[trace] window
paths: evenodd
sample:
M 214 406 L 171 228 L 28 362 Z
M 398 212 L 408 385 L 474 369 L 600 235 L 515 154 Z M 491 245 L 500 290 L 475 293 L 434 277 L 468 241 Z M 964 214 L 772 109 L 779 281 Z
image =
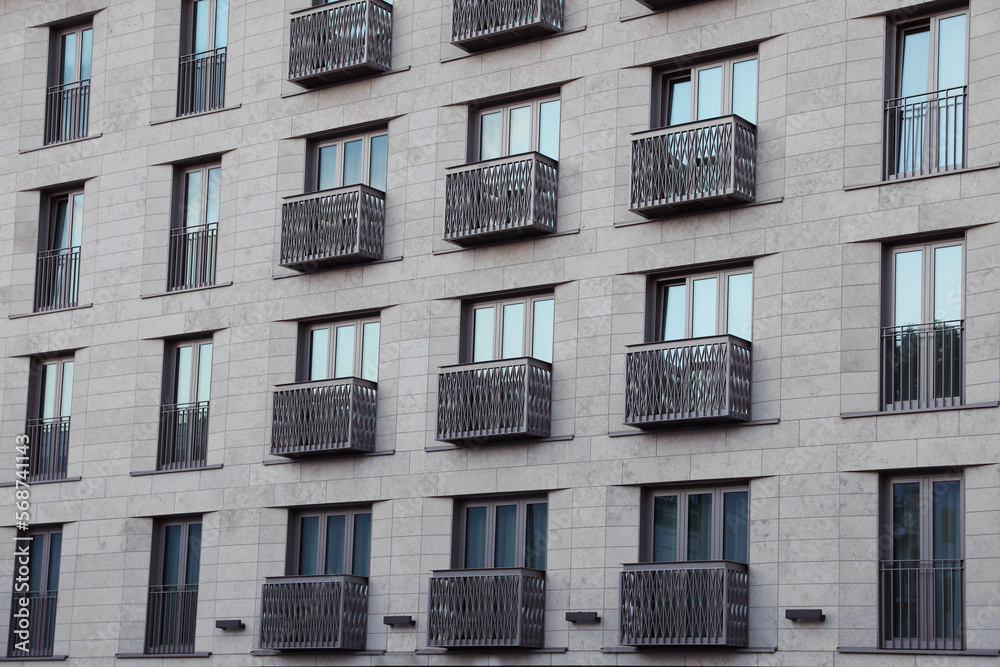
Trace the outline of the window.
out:
M 757 56 L 748 56 L 696 67 L 686 71 L 665 74 L 662 78 L 661 105 L 659 122 L 661 126 L 673 126 L 730 115 L 737 115 L 752 124 L 756 124 L 757 94 Z
M 548 98 L 481 110 L 476 114 L 475 151 L 478 160 L 488 160 L 535 151 L 558 161 L 559 146 L 560 98 Z
M 81 190 L 49 196 L 47 211 L 40 229 L 39 248 L 36 266 L 35 308 L 37 312 L 78 306 L 80 257 L 84 207 L 84 194 Z
M 376 382 L 378 378 L 380 325 L 378 318 L 365 318 L 357 320 L 311 325 L 308 329 L 308 381 L 357 377 Z
M 456 552 L 457 567 L 466 569 L 523 567 L 542 570 L 546 569 L 547 531 L 547 500 L 543 497 L 524 499 L 493 499 L 471 500 L 460 503 L 457 515 L 459 548 Z
M 963 265 L 964 243 L 961 239 L 891 248 L 889 252 L 889 325 L 883 328 L 883 360 L 884 406 L 886 410 L 904 410 L 961 405 L 963 398 L 964 374 Z
M 32 379 L 33 399 L 29 409 L 29 418 L 26 431 L 29 441 L 29 475 L 33 481 L 43 481 L 66 478 L 75 362 L 71 358 L 44 360 L 37 362 L 37 377 Z
M 386 186 L 388 135 L 384 130 L 375 133 L 339 139 L 322 141 L 315 144 L 313 181 L 309 185 L 311 189 L 320 191 L 360 184 L 367 185 L 384 193 Z
M 349 574 L 365 577 L 369 575 L 371 544 L 372 514 L 370 508 L 345 508 L 302 511 L 292 518 L 293 551 L 290 555 L 289 568 L 292 574 L 303 576 Z
M 929 17 L 895 27 L 895 71 L 890 74 L 894 81 L 895 97 L 886 101 L 886 177 L 898 177 L 943 171 L 965 166 L 965 126 L 967 39 L 967 9 Z
M 194 651 L 197 610 L 202 525 L 200 517 L 164 519 L 155 525 L 146 624 L 146 653 L 190 653 Z
M 889 649 L 964 649 L 964 593 L 963 528 L 964 506 L 962 480 L 960 475 L 917 476 L 888 479 L 883 494 L 883 550 L 880 571 L 880 606 L 882 647 Z
M 224 99 L 229 13 L 229 0 L 190 0 L 185 4 L 182 27 L 182 44 L 178 84 L 178 116 L 214 110 L 224 107 Z
M 669 562 L 727 560 L 742 563 L 748 562 L 748 536 L 749 490 L 745 486 L 708 489 L 687 489 L 650 492 L 645 509 L 645 522 L 648 536 L 643 545 L 643 558 L 648 562 Z
M 752 340 L 752 320 L 753 286 L 752 269 L 739 269 L 672 279 L 664 279 L 656 282 L 656 297 L 657 313 L 655 331 L 660 340 L 669 341 L 728 334 L 740 337 L 748 341 Z
M 550 295 L 545 295 L 471 304 L 469 319 L 472 363 L 501 359 L 531 357 L 551 363 L 552 359 L 554 318 L 554 298 Z
M 44 142 L 47 145 L 86 137 L 88 132 L 90 84 L 93 40 L 92 26 L 88 24 L 53 32 L 50 51 L 49 86 L 47 91 Z
M 160 436 L 157 469 L 178 469 L 204 466 L 206 458 L 213 347 L 212 341 L 190 341 L 176 344 L 168 350 L 164 402 L 161 411 Z
M 216 164 L 183 170 L 179 176 L 179 193 L 170 240 L 168 287 L 170 291 L 215 285 L 216 255 L 221 198 L 221 165 Z
M 53 655 L 53 648 L 60 568 L 62 533 L 61 526 L 44 528 L 33 528 L 29 533 L 19 533 L 15 546 L 15 571 L 19 573 L 14 583 L 8 652 L 8 657 L 47 657 Z M 27 574 L 26 581 L 21 573 Z

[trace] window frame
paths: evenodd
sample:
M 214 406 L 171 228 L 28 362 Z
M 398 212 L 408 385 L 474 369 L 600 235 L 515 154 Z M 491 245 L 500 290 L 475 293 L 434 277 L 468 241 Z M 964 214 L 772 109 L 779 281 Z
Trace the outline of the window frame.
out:
M 165 352 L 164 365 L 165 363 L 163 389 L 161 406 L 172 406 L 195 405 L 203 403 L 210 403 L 211 387 L 215 360 L 214 337 L 210 336 L 206 338 L 200 337 L 169 342 Z M 191 381 L 190 392 L 196 400 L 186 403 L 176 403 L 178 374 L 179 354 L 180 349 L 186 346 L 192 346 Z M 212 363 L 209 369 L 208 385 L 209 389 L 209 399 L 204 401 L 197 400 L 201 358 L 201 347 L 204 343 L 212 346 Z
M 560 102 L 558 129 L 560 135 L 557 147 L 561 144 L 562 135 L 561 130 L 562 109 L 560 92 L 555 92 L 550 94 L 482 106 L 473 109 L 472 120 L 469 162 L 472 163 L 504 159 L 512 156 L 510 152 L 510 110 L 530 107 L 530 125 L 529 150 L 524 153 L 518 153 L 512 155 L 521 155 L 534 152 L 540 153 L 539 144 L 541 116 L 540 118 L 540 108 L 542 104 L 555 101 Z M 497 112 L 501 111 L 501 152 L 499 156 L 492 158 L 482 158 L 482 121 L 483 117 Z M 558 161 L 558 156 L 550 159 Z
M 883 314 L 884 327 L 902 326 L 896 324 L 896 256 L 901 253 L 922 250 L 921 277 L 921 324 L 934 323 L 935 251 L 940 248 L 957 246 L 961 248 L 962 265 L 961 278 L 962 291 L 959 307 L 961 316 L 958 321 L 964 321 L 966 312 L 967 264 L 966 240 L 964 236 L 959 238 L 951 238 L 891 245 L 886 248 L 887 269 L 884 296 L 887 309 Z
M 50 61 L 53 65 L 50 69 L 48 86 L 65 86 L 90 80 L 93 75 L 93 53 L 91 52 L 90 72 L 91 76 L 86 78 L 82 77 L 83 32 L 91 30 L 91 49 L 93 49 L 93 22 L 91 20 L 58 29 L 53 28 L 51 36 L 52 42 L 50 49 Z M 63 39 L 66 35 L 76 33 L 74 52 L 74 69 L 73 78 L 66 83 L 61 80 L 61 74 L 63 59 Z
M 212 225 L 218 226 L 222 219 L 223 174 L 221 159 L 189 165 L 178 165 L 176 170 L 175 187 L 173 203 L 172 230 L 191 230 L 197 227 L 208 227 Z M 187 225 L 186 214 L 188 202 L 188 191 L 187 184 L 188 176 L 197 172 L 201 172 L 201 181 L 199 205 L 199 222 L 194 225 Z M 219 221 L 211 223 L 207 222 L 208 216 L 208 205 L 210 185 L 210 172 L 214 169 L 219 169 Z
M 45 211 L 43 233 L 39 235 L 39 251 L 65 250 L 82 246 L 83 214 L 86 210 L 86 198 L 84 189 L 80 187 L 60 191 L 47 196 L 47 210 Z M 70 244 L 57 247 L 56 230 L 58 225 L 57 216 L 59 202 L 65 199 L 67 203 L 67 226 Z M 84 197 L 80 205 L 85 209 L 81 213 L 79 230 L 75 227 L 76 200 L 77 196 Z M 79 231 L 80 244 L 73 244 L 72 241 L 76 235 Z
M 545 361 L 534 356 L 534 304 L 538 301 L 553 301 L 553 361 L 555 346 L 555 296 L 553 292 L 516 296 L 498 296 L 492 299 L 470 301 L 465 304 L 464 322 L 462 332 L 462 343 L 460 351 L 461 363 L 485 363 L 504 360 L 502 353 L 504 306 L 520 303 L 524 305 L 525 313 L 522 332 L 522 354 L 512 359 L 529 357 Z M 493 359 L 473 362 L 475 353 L 475 312 L 484 308 L 494 307 Z
M 308 148 L 308 168 L 306 172 L 305 192 L 310 193 L 324 192 L 360 184 L 371 188 L 372 155 L 371 146 L 372 140 L 382 136 L 386 136 L 386 180 L 388 180 L 388 129 L 383 127 L 358 133 L 324 137 L 312 141 Z M 362 140 L 362 178 L 360 182 L 344 185 L 346 152 L 344 148 L 345 144 L 358 140 Z M 322 149 L 330 146 L 337 146 L 335 185 L 329 188 L 320 188 L 321 170 L 321 153 Z
M 959 524 L 960 538 L 959 543 L 961 554 L 956 560 L 964 560 L 966 556 L 966 487 L 963 473 L 942 471 L 938 473 L 914 470 L 912 474 L 894 474 L 882 476 L 880 493 L 880 504 L 879 508 L 881 517 L 879 558 L 883 560 L 894 560 L 892 535 L 894 530 L 893 517 L 893 488 L 894 484 L 920 482 L 920 546 L 921 556 L 919 560 L 933 560 L 926 557 L 927 547 L 933 547 L 933 509 L 929 500 L 933 497 L 933 483 L 959 481 L 960 520 Z
M 210 3 L 208 12 L 209 20 L 208 32 L 206 36 L 206 42 L 212 46 L 205 51 L 195 51 L 196 36 L 195 31 L 196 20 L 195 16 L 197 0 L 184 0 L 182 11 L 181 36 L 181 56 L 192 56 L 204 53 L 209 53 L 221 49 L 228 49 L 228 43 L 229 27 L 227 23 L 226 32 L 226 44 L 219 46 L 215 46 L 217 36 L 216 32 L 218 20 L 218 0 L 206 0 Z M 224 0 L 228 6 L 230 0 Z
M 685 284 L 685 337 L 676 340 L 693 340 L 693 308 L 694 292 L 693 285 L 695 281 L 713 278 L 717 279 L 716 300 L 716 332 L 711 336 L 721 336 L 728 335 L 729 277 L 749 274 L 751 278 L 751 338 L 753 323 L 753 297 L 754 267 L 750 265 L 736 268 L 728 268 L 719 270 L 661 276 L 653 278 L 652 293 L 653 305 L 649 310 L 653 318 L 647 325 L 649 342 L 667 342 L 664 337 L 667 289 L 672 286 Z M 752 339 L 745 339 L 752 343 Z
M 901 98 L 902 75 L 905 35 L 926 27 L 929 31 L 928 60 L 928 92 L 937 91 L 939 46 L 939 31 L 937 27 L 942 20 L 962 15 L 966 16 L 965 46 L 964 57 L 965 87 L 969 84 L 970 34 L 969 8 L 967 5 L 961 8 L 956 8 L 946 11 L 926 12 L 917 17 L 898 23 L 890 23 L 888 27 L 893 38 L 890 43 L 889 54 L 894 58 L 893 66 L 890 71 L 892 78 L 887 89 L 887 98 Z
M 750 542 L 750 514 L 751 498 L 749 482 L 736 483 L 716 486 L 660 487 L 645 489 L 641 503 L 639 556 L 642 563 L 672 562 L 679 563 L 703 561 L 689 561 L 687 557 L 688 551 L 688 537 L 686 528 L 688 523 L 688 496 L 702 494 L 712 494 L 712 530 L 711 561 L 724 561 L 724 520 L 725 516 L 724 497 L 725 493 L 743 492 L 747 493 L 747 553 L 749 562 Z M 673 496 L 678 496 L 677 533 L 677 548 L 678 559 L 674 561 L 654 561 L 655 498 Z
M 29 552 L 29 570 L 37 557 L 41 557 L 43 562 L 42 581 L 45 585 L 35 589 L 28 588 L 26 592 L 58 592 L 58 580 L 56 588 L 51 588 L 52 561 L 51 546 L 51 535 L 60 534 L 60 555 L 58 565 L 57 580 L 61 579 L 62 571 L 61 563 L 62 559 L 62 546 L 63 524 L 51 524 L 53 525 L 32 526 L 26 531 L 18 531 L 18 536 L 23 542 L 25 537 L 32 538 L 37 535 L 46 535 L 40 556 L 33 548 Z M 15 596 L 19 592 L 14 590 Z
M 377 360 L 376 367 L 376 379 L 371 381 L 377 383 L 378 372 L 381 361 L 381 313 L 375 313 L 340 319 L 303 322 L 300 329 L 297 371 L 298 382 L 319 382 L 353 377 L 362 379 L 364 353 L 364 324 L 379 323 L 379 342 L 375 352 Z M 351 375 L 336 377 L 337 328 L 351 325 L 355 326 L 355 339 Z M 313 331 L 324 329 L 329 330 L 328 339 L 327 378 L 316 380 L 310 380 L 313 353 L 312 344 Z
M 548 538 L 548 494 L 534 495 L 502 496 L 491 496 L 463 499 L 455 502 L 452 560 L 455 569 L 509 569 L 505 567 L 497 568 L 495 564 L 496 550 L 496 506 L 516 505 L 516 531 L 515 554 L 516 562 L 513 568 L 526 568 L 527 526 L 527 505 L 546 504 L 546 567 L 540 571 L 547 570 Z M 475 507 L 487 507 L 485 553 L 485 568 L 466 568 L 467 513 L 469 509 Z
M 200 585 L 200 569 L 202 562 L 202 542 L 198 543 L 198 562 L 199 570 L 196 584 L 187 584 L 188 566 L 188 556 L 190 545 L 190 530 L 193 525 L 199 525 L 204 536 L 204 524 L 202 515 L 182 515 L 177 516 L 158 517 L 154 523 L 149 586 L 167 586 L 172 584 L 164 584 L 165 565 L 166 531 L 168 527 L 177 525 L 181 526 L 179 569 L 178 573 L 178 583 L 173 585 Z
M 44 393 L 45 367 L 53 364 L 57 365 L 56 376 L 56 387 L 54 391 L 54 403 L 56 407 L 56 412 L 60 413 L 51 417 L 55 419 L 72 416 L 72 406 L 68 415 L 62 415 L 61 410 L 66 389 L 64 385 L 65 377 L 65 363 L 74 363 L 73 374 L 75 384 L 75 355 L 70 354 L 51 358 L 37 358 L 33 360 L 32 369 L 33 381 L 29 383 L 29 394 L 28 419 L 43 419 L 44 407 Z M 72 405 L 73 392 L 73 387 L 69 386 L 69 399 Z
M 707 61 L 684 69 L 662 71 L 658 76 L 657 88 L 658 104 L 653 115 L 654 129 L 673 127 L 680 127 L 687 124 L 713 120 L 709 118 L 698 120 L 697 108 L 701 72 L 718 67 L 722 68 L 721 114 L 712 118 L 722 118 L 732 114 L 734 68 L 737 64 L 753 60 L 757 62 L 757 74 L 755 84 L 755 106 L 758 113 L 760 104 L 760 63 L 759 52 L 753 52 L 718 60 Z M 668 121 L 672 102 L 672 83 L 689 80 L 691 87 L 689 115 L 689 121 L 672 125 Z M 744 120 L 756 124 L 757 118 Z
M 367 514 L 372 517 L 372 525 L 374 525 L 374 514 L 372 505 L 349 505 L 347 506 L 324 506 L 309 508 L 300 508 L 290 512 L 286 560 L 286 572 L 288 576 L 339 576 L 322 574 L 305 575 L 300 573 L 300 565 L 302 529 L 302 519 L 313 516 L 318 517 L 319 531 L 317 535 L 317 563 L 325 569 L 326 555 L 327 516 L 345 515 L 344 560 L 344 572 L 338 574 L 357 576 L 370 576 L 371 548 L 369 543 L 369 575 L 358 575 L 354 573 L 355 516 Z

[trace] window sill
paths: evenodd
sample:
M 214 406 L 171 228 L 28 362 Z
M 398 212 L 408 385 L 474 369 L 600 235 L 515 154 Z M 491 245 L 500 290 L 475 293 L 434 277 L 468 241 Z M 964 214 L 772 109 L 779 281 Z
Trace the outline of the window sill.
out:
M 969 173 L 993 169 L 1000 168 L 1000 163 L 974 167 L 969 167 L 931 174 L 887 180 L 871 183 L 844 187 L 843 191 L 852 191 L 892 185 L 902 183 L 911 182 L 952 175 Z
M 1000 655 L 1000 650 L 988 649 L 972 649 L 951 651 L 941 650 L 908 650 L 882 649 L 863 647 L 838 647 L 836 652 L 850 654 L 891 655 L 937 655 L 944 656 L 995 657 Z
M 710 651 L 719 651 L 737 653 L 764 654 L 775 653 L 778 647 L 759 647 L 737 648 L 722 646 L 707 646 L 652 646 L 640 648 L 627 646 L 601 647 L 601 653 L 610 654 L 633 653 L 643 653 L 655 651 L 680 652 L 690 651 L 700 653 Z
M 129 476 L 133 477 L 164 474 L 178 473 L 219 469 L 223 467 L 222 463 L 189 468 L 182 468 L 166 470 L 132 471 L 130 471 Z
M 190 114 L 156 121 L 151 121 L 148 125 L 153 126 L 195 118 L 201 117 L 241 108 L 242 104 L 236 104 L 238 105 L 219 108 L 197 113 Z
M 626 431 L 608 432 L 608 437 L 613 438 L 633 436 L 647 434 L 654 434 L 679 429 L 733 427 L 748 427 L 768 425 L 774 425 L 780 423 L 780 418 L 774 418 L 772 419 L 752 420 L 750 421 L 726 423 L 699 423 L 679 424 L 656 429 L 645 430 L 639 429 Z
M 349 454 L 342 454 L 334 453 L 326 456 L 321 455 L 306 457 L 287 458 L 277 459 L 266 459 L 262 461 L 262 465 L 268 466 L 297 463 L 314 460 L 319 461 L 326 461 L 347 458 L 354 458 Z M 360 454 L 354 454 L 354 456 L 367 457 L 373 457 L 395 455 L 395 449 L 390 450 L 382 450 Z
M 193 652 L 191 653 L 162 653 L 158 654 L 144 653 L 116 653 L 115 656 L 118 659 L 142 659 L 147 658 L 151 659 L 174 658 L 204 658 L 212 656 L 212 652 Z
M 31 662 L 54 661 L 66 661 L 69 656 L 67 655 L 52 655 L 54 656 L 38 657 L 39 656 L 31 657 L 0 657 L 0 662 Z
M 38 147 L 20 150 L 17 152 L 20 154 L 26 154 L 46 149 L 73 144 L 100 138 L 103 134 L 98 132 L 98 134 L 67 141 L 48 144 Z M 29 658 L 18 659 L 21 660 L 29 660 Z M 53 658 L 45 658 L 50 660 Z M 65 657 L 61 659 L 66 659 Z
M 200 287 L 184 289 L 180 289 L 166 292 L 146 295 L 140 295 L 140 299 L 147 299 L 201 291 L 225 287 L 232 286 L 234 282 L 230 281 L 229 282 Z
M 529 236 L 485 243 L 480 245 L 450 248 L 442 250 L 433 250 L 431 255 L 444 255 L 459 252 L 486 249 L 516 243 L 521 243 L 533 240 L 539 240 L 579 234 L 582 230 L 578 228 L 573 230 L 560 231 L 534 236 Z
M 839 414 L 842 419 L 849 419 L 865 417 L 876 417 L 934 412 L 975 409 L 994 408 L 1000 406 L 1000 401 L 992 401 L 965 405 L 944 407 L 936 407 L 906 410 L 890 411 L 879 411 L 863 412 L 843 413 Z
M 58 313 L 76 310 L 89 308 L 93 307 L 93 303 L 89 303 L 71 307 L 35 312 L 11 315 L 7 318 L 12 320 L 49 314 Z
M 662 216 L 654 218 L 645 218 L 623 222 L 618 222 L 613 224 L 613 228 L 620 228 L 665 221 L 672 221 L 689 217 L 708 214 L 715 212 L 728 211 L 782 203 L 785 198 L 779 197 L 773 199 L 757 201 L 750 203 L 740 203 L 708 209 L 675 214 L 668 216 Z
M 25 482 L 29 487 L 46 484 L 62 483 L 67 482 L 75 482 L 83 480 L 81 476 L 75 476 L 56 480 L 28 481 Z M 0 488 L 16 487 L 17 482 L 4 482 L 0 484 Z

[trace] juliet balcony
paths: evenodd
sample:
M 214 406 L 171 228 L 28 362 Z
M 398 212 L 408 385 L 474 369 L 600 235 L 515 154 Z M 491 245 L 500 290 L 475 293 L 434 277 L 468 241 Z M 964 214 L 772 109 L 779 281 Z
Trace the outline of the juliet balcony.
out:
M 35 313 L 74 307 L 78 305 L 81 252 L 80 246 L 42 251 L 37 254 L 35 283 L 34 306 Z
M 44 144 L 49 145 L 83 138 L 87 136 L 89 121 L 90 79 L 57 85 L 48 88 L 46 96 L 46 104 L 44 134 Z
M 545 573 L 539 570 L 524 568 L 436 570 L 430 580 L 429 593 L 428 646 L 451 648 L 481 648 L 504 647 L 542 648 L 544 642 Z
M 485 442 L 534 437 L 546 437 L 550 436 L 552 380 L 551 364 L 528 357 L 446 367 L 439 375 L 436 440 L 463 443 L 469 441 Z
M 29 447 L 28 475 L 31 482 L 49 481 L 65 479 L 67 475 L 67 469 L 70 429 L 70 416 L 31 419 L 27 421 L 25 433 L 28 437 Z
M 749 421 L 751 411 L 751 342 L 731 335 L 629 346 L 631 350 L 626 354 L 625 425 L 647 429 L 682 423 L 707 422 Z
M 202 467 L 206 465 L 209 418 L 209 400 L 194 403 L 162 405 L 160 411 L 160 419 L 158 439 L 157 470 L 176 470 Z
M 368 578 L 350 575 L 267 577 L 262 587 L 260 635 L 260 648 L 275 650 L 331 650 L 335 649 L 364 650 L 366 646 L 366 633 L 368 618 Z
M 473 52 L 562 31 L 563 0 L 453 0 L 452 29 L 451 43 L 464 50 Z
M 299 271 L 306 272 L 330 266 L 375 260 L 382 258 L 385 220 L 385 195 L 381 191 L 359 184 L 301 196 L 284 203 L 282 210 L 280 265 Z
M 305 89 L 388 71 L 391 59 L 392 6 L 382 0 L 340 0 L 335 2 L 319 5 L 295 14 L 290 23 L 289 80 Z
M 367 453 L 375 450 L 377 387 L 375 383 L 358 377 L 302 383 L 274 392 L 271 454 L 294 458 L 342 452 Z
M 631 171 L 631 211 L 650 218 L 673 213 L 688 212 L 755 201 L 756 126 L 735 115 L 637 133 L 632 142 Z
M 538 153 L 528 153 L 474 163 L 452 168 L 446 176 L 445 240 L 463 246 L 482 244 L 505 238 L 548 234 L 555 231 L 557 212 L 558 180 L 558 162 Z
M 743 648 L 748 647 L 748 565 L 728 561 L 694 561 L 684 562 L 627 564 L 620 574 L 619 643 L 626 646 L 720 646 Z

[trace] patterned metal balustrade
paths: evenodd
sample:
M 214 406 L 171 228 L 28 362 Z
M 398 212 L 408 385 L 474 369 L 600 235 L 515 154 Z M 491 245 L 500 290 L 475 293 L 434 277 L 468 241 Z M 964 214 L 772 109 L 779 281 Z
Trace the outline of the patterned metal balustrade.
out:
M 282 206 L 282 224 L 280 265 L 305 272 L 332 265 L 376 260 L 382 258 L 385 220 L 385 193 L 363 185 L 352 186 L 306 195 L 287 202 Z
M 883 411 L 902 411 L 961 406 L 964 400 L 964 320 L 956 320 L 882 328 Z
M 29 480 L 33 482 L 65 479 L 67 475 L 67 468 L 70 428 L 70 416 L 47 418 L 28 420 L 25 431 L 29 444 L 28 468 Z
M 9 657 L 37 658 L 52 657 L 53 653 L 58 592 L 53 590 L 44 591 L 14 592 L 11 607 L 12 612 L 26 608 L 28 623 L 27 652 L 15 649 L 15 645 L 21 642 L 24 638 L 14 635 L 17 624 L 12 620 L 9 627 L 8 652 Z
M 437 422 L 437 440 L 451 442 L 483 442 L 526 437 L 548 437 L 550 433 L 551 411 L 551 364 L 532 358 L 520 358 L 499 361 L 485 362 L 449 367 L 439 374 Z
M 733 115 L 648 131 L 637 136 L 632 142 L 631 183 L 631 210 L 647 218 L 672 213 L 755 201 L 756 126 L 737 116 Z
M 626 358 L 625 425 L 643 428 L 653 428 L 669 424 L 699 421 L 748 421 L 751 413 L 751 343 L 735 336 L 726 335 L 631 346 Z
M 157 461 L 157 470 L 169 470 L 201 467 L 206 465 L 206 459 L 209 419 L 209 401 L 192 403 L 165 405 L 161 407 Z
M 44 130 L 44 144 L 47 145 L 80 139 L 87 136 L 89 123 L 90 79 L 48 87 L 46 98 L 45 123 Z
M 194 649 L 197 615 L 198 584 L 176 584 L 174 585 L 155 585 L 149 587 L 147 609 L 145 644 L 145 653 L 154 654 L 193 653 Z
M 965 586 L 964 559 L 939 560 L 880 561 L 880 585 L 881 647 L 885 649 L 904 650 L 965 650 L 964 595 Z
M 78 305 L 80 263 L 81 257 L 80 246 L 49 250 L 37 253 L 34 304 L 34 311 L 39 312 L 74 307 Z
M 514 156 L 479 162 L 454 168 L 446 175 L 445 240 L 464 246 L 489 242 L 501 238 L 552 233 L 556 228 L 558 184 L 558 162 L 538 153 L 529 153 Z
M 887 100 L 885 106 L 884 130 L 885 134 L 884 149 L 885 179 L 890 180 L 948 172 L 966 167 L 966 130 L 967 86 L 931 92 L 919 95 Z
M 538 570 L 523 568 L 436 570 L 430 580 L 429 593 L 428 646 L 453 648 L 466 647 L 509 647 L 542 648 L 544 643 L 545 572 Z
M 368 619 L 368 578 L 350 575 L 322 575 L 318 576 L 295 576 L 267 577 L 262 589 L 260 648 L 281 650 L 324 649 L 341 649 L 362 650 L 366 649 L 366 631 Z
M 168 271 L 168 291 L 207 287 L 215 284 L 217 255 L 218 225 L 214 223 L 175 228 L 171 230 L 169 242 Z
M 181 56 L 179 60 L 177 117 L 215 110 L 223 108 L 225 103 L 225 84 L 227 55 L 226 46 L 217 49 Z
M 387 71 L 391 64 L 392 6 L 382 0 L 341 0 L 308 9 L 293 16 L 290 26 L 289 80 L 303 87 L 308 88 Z
M 563 16 L 563 0 L 453 0 L 452 29 L 451 43 L 467 51 L 472 52 L 561 31 Z
M 376 383 L 359 378 L 350 378 L 296 384 L 295 387 L 276 391 L 274 395 L 271 454 L 291 457 L 297 457 L 337 452 L 372 452 L 375 447 L 377 393 Z
M 697 561 L 688 562 L 628 564 L 620 574 L 620 611 L 619 644 L 635 646 L 698 646 L 707 645 L 737 647 L 748 647 L 748 565 L 727 561 Z

